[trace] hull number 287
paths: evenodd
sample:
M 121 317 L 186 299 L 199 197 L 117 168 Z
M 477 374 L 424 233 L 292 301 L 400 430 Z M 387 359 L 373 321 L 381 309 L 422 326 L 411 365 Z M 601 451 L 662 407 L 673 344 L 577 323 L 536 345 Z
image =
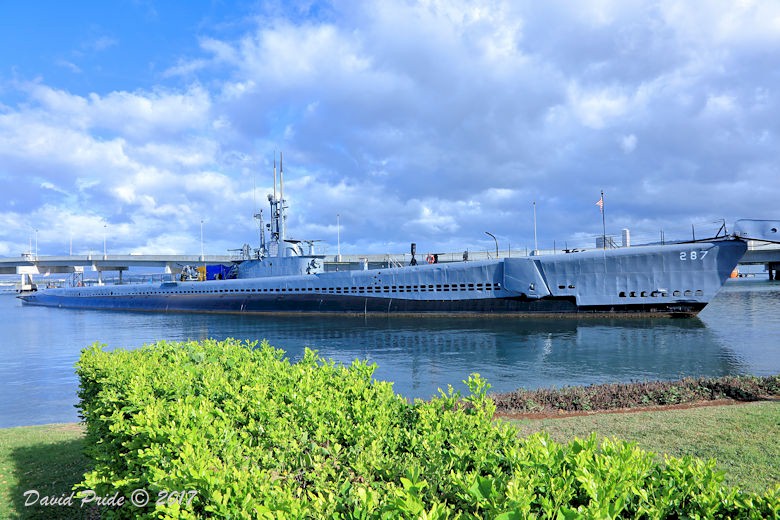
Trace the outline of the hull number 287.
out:
M 697 251 L 696 250 L 692 251 L 684 251 L 680 252 L 679 257 L 681 261 L 691 260 L 689 261 L 703 260 L 709 251 L 710 250 L 701 250 Z

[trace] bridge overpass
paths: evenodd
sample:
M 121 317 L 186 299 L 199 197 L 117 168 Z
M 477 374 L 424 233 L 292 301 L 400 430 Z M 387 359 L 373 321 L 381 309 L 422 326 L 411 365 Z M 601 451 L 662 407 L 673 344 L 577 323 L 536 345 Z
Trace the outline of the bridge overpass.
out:
M 184 265 L 215 264 L 229 264 L 238 258 L 234 255 L 75 255 L 53 256 L 37 256 L 28 252 L 19 257 L 11 258 L 0 258 L 0 274 L 14 274 L 21 275 L 21 286 L 16 286 L 22 290 L 27 290 L 33 283 L 33 275 L 45 275 L 62 274 L 82 276 L 85 270 L 97 272 L 99 285 L 103 283 L 103 272 L 118 272 L 119 284 L 123 281 L 123 272 L 127 271 L 132 267 L 148 267 L 163 268 L 165 273 L 172 273 L 179 272 Z
M 748 243 L 748 249 L 746 253 L 740 261 L 741 265 L 761 264 L 765 265 L 770 280 L 780 280 L 780 244 L 776 243 L 769 243 L 750 240 Z
M 9 258 L 0 258 L 0 274 L 12 274 L 21 275 L 21 286 L 32 285 L 34 276 L 46 276 L 56 274 L 83 276 L 85 270 L 97 273 L 97 283 L 103 283 L 103 272 L 117 272 L 120 284 L 123 280 L 123 273 L 132 268 L 152 267 L 163 269 L 166 274 L 179 273 L 184 265 L 221 264 L 227 265 L 241 259 L 240 255 L 84 255 L 42 256 L 26 253 L 19 257 Z M 408 265 L 412 256 L 408 254 L 339 255 L 325 255 L 325 270 L 351 269 L 359 268 L 363 265 L 374 267 L 387 267 Z M 765 265 L 770 279 L 780 279 L 780 244 L 752 241 L 748 241 L 748 250 L 740 262 L 741 265 L 760 264 Z M 501 250 L 497 251 L 468 251 L 468 260 L 476 260 L 500 257 L 523 257 L 530 253 L 526 250 Z M 464 252 L 455 253 L 437 253 L 438 261 L 447 262 L 463 260 Z M 422 252 L 417 255 L 417 262 L 423 263 L 428 253 Z M 537 251 L 539 255 L 554 253 L 552 251 Z

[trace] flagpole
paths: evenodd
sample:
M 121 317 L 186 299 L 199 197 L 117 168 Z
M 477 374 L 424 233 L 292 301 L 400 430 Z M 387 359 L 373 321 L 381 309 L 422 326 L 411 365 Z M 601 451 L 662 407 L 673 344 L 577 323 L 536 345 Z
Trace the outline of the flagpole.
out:
M 604 200 L 604 193 L 602 189 L 601 194 L 601 203 L 600 207 L 602 215 L 602 224 L 603 232 L 602 239 L 603 249 L 606 249 L 606 238 L 605 223 Z

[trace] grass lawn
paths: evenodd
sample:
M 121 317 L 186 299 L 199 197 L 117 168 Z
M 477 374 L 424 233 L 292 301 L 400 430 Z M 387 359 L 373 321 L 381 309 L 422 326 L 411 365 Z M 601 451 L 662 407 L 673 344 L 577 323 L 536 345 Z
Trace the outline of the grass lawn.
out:
M 726 472 L 726 483 L 737 486 L 744 490 L 761 492 L 780 484 L 780 401 L 764 401 L 723 406 L 712 406 L 675 410 L 622 413 L 604 413 L 564 418 L 533 420 L 526 419 L 509 421 L 517 426 L 523 435 L 545 430 L 556 441 L 564 443 L 575 437 L 584 438 L 594 431 L 600 437 L 612 437 L 635 442 L 642 448 L 660 455 L 667 454 L 677 457 L 689 455 L 704 459 L 716 459 L 718 468 Z
M 25 506 L 25 492 L 29 490 L 38 490 L 40 497 L 69 495 L 73 485 L 81 481 L 83 473 L 87 470 L 88 460 L 82 453 L 84 445 L 83 430 L 81 426 L 76 424 L 54 424 L 50 425 L 0 429 L 0 518 L 5 519 L 21 518 L 60 519 L 87 518 L 89 514 L 87 508 L 81 509 L 76 505 L 71 507 L 55 506 Z

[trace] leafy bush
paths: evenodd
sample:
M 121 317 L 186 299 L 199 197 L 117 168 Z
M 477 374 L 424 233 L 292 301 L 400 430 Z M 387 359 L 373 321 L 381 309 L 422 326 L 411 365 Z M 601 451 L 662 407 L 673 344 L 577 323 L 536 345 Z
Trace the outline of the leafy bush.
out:
M 747 401 L 759 400 L 769 396 L 780 396 L 780 375 L 763 377 L 747 376 L 729 376 L 718 378 L 687 378 L 677 381 L 665 381 L 622 383 L 531 390 L 520 389 L 512 392 L 492 395 L 498 411 L 504 413 L 548 413 L 561 411 L 568 412 L 633 408 L 646 406 L 678 404 L 724 399 Z
M 88 452 L 95 464 L 79 487 L 101 496 L 132 497 L 135 490 L 145 490 L 153 501 L 140 509 L 129 502 L 102 510 L 101 518 L 459 518 L 555 518 L 776 517 L 780 504 L 780 489 L 756 496 L 725 487 L 713 464 L 687 458 L 655 463 L 652 455 L 628 443 L 608 439 L 599 445 L 593 437 L 561 445 L 540 434 L 521 440 L 510 426 L 492 421 L 496 406 L 487 395 L 489 385 L 476 374 L 467 383 L 472 394 L 462 399 L 451 388 L 432 401 L 410 403 L 394 393 L 391 384 L 372 379 L 375 366 L 357 360 L 349 366 L 339 366 L 308 349 L 300 362 L 291 365 L 280 349 L 228 340 L 221 342 L 160 343 L 137 350 L 105 352 L 98 344 L 84 351 L 77 365 L 80 382 L 80 408 L 87 427 Z

